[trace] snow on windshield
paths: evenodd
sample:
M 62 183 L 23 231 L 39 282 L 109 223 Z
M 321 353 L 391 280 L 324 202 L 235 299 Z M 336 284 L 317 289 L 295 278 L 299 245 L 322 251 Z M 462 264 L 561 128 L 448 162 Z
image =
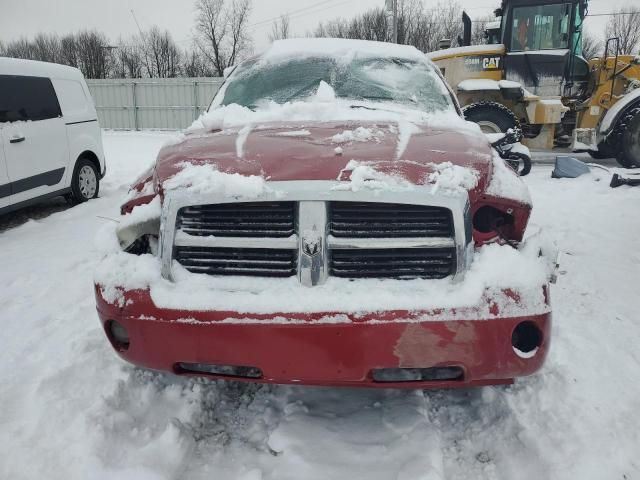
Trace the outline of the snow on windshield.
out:
M 435 71 L 435 67 L 418 50 L 395 45 L 391 48 L 375 42 L 323 41 L 315 39 L 300 42 L 278 42 L 261 56 L 244 63 L 235 70 L 214 100 L 212 107 L 236 104 L 255 110 L 270 102 L 281 104 L 313 98 L 321 94 L 325 84 L 331 86 L 337 98 L 365 101 L 399 103 L 427 112 L 454 110 L 454 105 L 450 93 Z

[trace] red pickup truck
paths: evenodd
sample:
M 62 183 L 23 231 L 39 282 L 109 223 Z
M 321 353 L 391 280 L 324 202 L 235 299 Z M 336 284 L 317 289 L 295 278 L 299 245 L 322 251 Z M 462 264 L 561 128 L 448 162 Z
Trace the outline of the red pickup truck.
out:
M 532 205 L 525 184 L 494 151 L 477 126 L 463 120 L 456 100 L 439 72 L 422 53 L 410 47 L 371 42 L 318 39 L 277 41 L 264 53 L 241 64 L 229 74 L 206 113 L 176 141 L 160 150 L 156 163 L 135 182 L 122 209 L 122 221 L 109 232 L 108 247 L 95 275 L 96 308 L 108 339 L 121 357 L 136 365 L 175 373 L 260 382 L 410 388 L 466 386 L 506 383 L 540 369 L 548 350 L 551 318 L 548 263 L 535 246 L 522 242 Z

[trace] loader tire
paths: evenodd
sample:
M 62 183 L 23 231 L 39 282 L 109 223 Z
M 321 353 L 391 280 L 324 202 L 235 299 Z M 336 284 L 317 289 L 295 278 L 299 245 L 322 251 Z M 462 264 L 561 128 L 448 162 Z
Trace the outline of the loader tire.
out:
M 626 168 L 631 168 L 640 167 L 640 107 L 636 107 L 627 112 L 615 128 L 618 134 L 620 149 L 617 154 L 617 160 L 620 165 Z
M 488 101 L 480 101 L 482 102 L 473 103 L 463 108 L 463 113 L 466 119 L 478 124 L 484 133 L 505 133 L 510 129 L 522 129 L 518 119 L 512 111 L 500 103 Z
M 603 142 L 598 145 L 598 151 L 588 151 L 588 154 L 594 159 L 602 159 L 613 158 L 617 156 L 615 150 L 611 149 L 607 144 Z

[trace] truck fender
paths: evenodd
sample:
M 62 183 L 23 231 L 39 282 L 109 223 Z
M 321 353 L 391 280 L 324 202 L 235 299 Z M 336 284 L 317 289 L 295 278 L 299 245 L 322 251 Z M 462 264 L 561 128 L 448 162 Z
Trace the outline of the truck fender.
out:
M 598 125 L 598 139 L 600 141 L 609 135 L 614 129 L 620 119 L 630 110 L 636 107 L 640 106 L 640 88 L 636 88 L 636 89 L 626 94 L 609 109 Z

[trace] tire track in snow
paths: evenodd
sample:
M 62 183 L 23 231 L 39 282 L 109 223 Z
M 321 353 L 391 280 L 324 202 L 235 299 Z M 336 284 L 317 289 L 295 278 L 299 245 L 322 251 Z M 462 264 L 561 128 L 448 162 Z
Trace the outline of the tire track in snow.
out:
M 512 410 L 509 399 L 519 387 L 505 386 L 455 390 L 425 391 L 425 411 L 432 425 L 439 430 L 446 479 L 456 480 L 460 479 L 487 480 L 509 478 L 531 479 L 550 478 L 548 469 L 536 448 L 523 442 L 520 437 L 527 427 L 522 425 Z

